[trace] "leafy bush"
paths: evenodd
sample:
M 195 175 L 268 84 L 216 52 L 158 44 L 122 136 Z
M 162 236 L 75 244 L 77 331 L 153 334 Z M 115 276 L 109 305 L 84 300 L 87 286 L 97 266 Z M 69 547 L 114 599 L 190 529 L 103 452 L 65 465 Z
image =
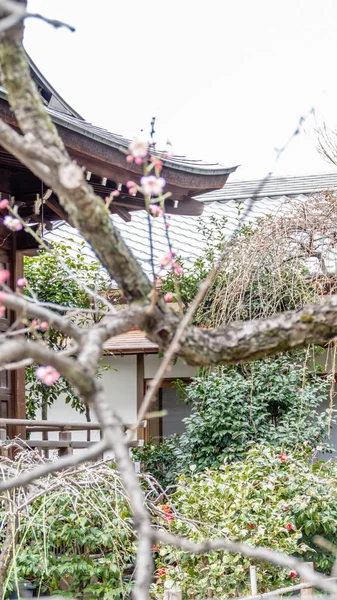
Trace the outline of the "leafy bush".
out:
M 306 353 L 302 351 L 253 362 L 244 366 L 219 368 L 195 378 L 185 389 L 184 401 L 191 405 L 191 415 L 184 419 L 187 428 L 183 434 L 165 440 L 161 446 L 152 446 L 137 451 L 145 470 L 154 474 L 165 485 L 174 479 L 174 473 L 184 472 L 193 463 L 199 471 L 209 467 L 218 468 L 225 458 L 230 461 L 242 458 L 254 443 L 267 443 L 277 447 L 284 445 L 288 450 L 308 443 L 314 451 L 318 449 L 326 451 L 330 449 L 328 437 L 328 419 L 334 420 L 329 411 L 320 412 L 321 403 L 327 399 L 329 383 L 317 373 L 308 373 L 307 368 Z
M 7 591 L 13 589 L 15 579 L 30 581 L 40 590 L 81 598 L 86 595 L 91 598 L 113 598 L 120 599 L 129 596 L 132 584 L 132 577 L 126 577 L 125 569 L 135 561 L 135 540 L 129 506 L 120 480 L 115 471 L 107 465 L 98 464 L 91 467 L 80 468 L 72 474 L 66 474 L 51 482 L 50 491 L 36 499 L 31 505 L 20 511 L 17 526 L 17 535 L 15 543 L 15 554 L 7 574 Z M 2 523 L 6 522 L 6 507 L 2 501 L 0 505 L 0 516 Z
M 289 555 L 299 555 L 305 560 L 315 560 L 316 568 L 329 574 L 335 558 L 314 548 L 311 537 L 318 534 L 335 542 L 337 527 L 337 464 L 332 462 L 324 463 L 311 463 L 304 452 L 287 453 L 267 446 L 256 446 L 249 451 L 244 460 L 231 463 L 227 461 L 216 470 L 207 470 L 200 474 L 191 466 L 189 475 L 182 475 L 171 498 L 172 517 L 169 522 L 164 518 L 157 519 L 161 526 L 166 526 L 173 533 L 185 536 L 195 542 L 224 536 L 231 541 L 245 542 L 252 546 L 262 546 L 283 552 Z M 205 599 L 210 588 L 216 597 L 249 595 L 249 565 L 258 564 L 257 575 L 259 593 L 300 582 L 291 577 L 289 570 L 254 561 L 240 555 L 232 555 L 217 551 L 205 556 L 198 556 L 168 547 L 160 547 L 158 551 L 156 562 L 158 577 L 155 596 L 162 595 L 161 587 L 180 587 L 186 594 Z
M 102 293 L 106 292 L 110 286 L 110 282 L 102 273 L 101 268 L 98 262 L 85 256 L 85 243 L 81 242 L 77 253 L 72 251 L 72 247 L 64 244 L 54 244 L 54 252 L 50 253 L 43 251 L 36 257 L 24 257 L 24 274 L 30 285 L 24 289 L 26 295 L 36 294 L 40 302 L 46 302 L 72 309 L 80 308 L 84 309 L 97 308 L 104 309 L 102 303 L 94 301 L 85 288 L 93 291 L 98 290 Z M 35 377 L 36 364 L 26 369 L 26 408 L 27 418 L 34 419 L 38 408 L 44 409 L 44 413 L 48 412 L 47 407 L 52 405 L 56 399 L 63 395 L 66 403 L 70 403 L 72 407 L 80 413 L 85 411 L 84 405 L 74 393 L 70 384 L 62 377 L 52 386 L 47 387 Z M 51 329 L 44 333 L 37 327 L 33 337 L 38 336 L 46 340 L 51 348 L 58 350 L 64 349 L 67 344 L 67 338 L 58 331 Z M 89 318 L 87 314 L 78 312 L 71 314 L 71 318 L 82 324 L 102 318 L 93 314 Z M 58 310 L 53 306 L 51 310 Z

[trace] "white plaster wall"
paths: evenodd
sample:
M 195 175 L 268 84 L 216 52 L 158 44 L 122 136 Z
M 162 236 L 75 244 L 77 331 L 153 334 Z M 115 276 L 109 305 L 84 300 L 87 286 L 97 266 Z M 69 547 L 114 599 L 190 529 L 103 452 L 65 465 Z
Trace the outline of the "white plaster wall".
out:
M 136 356 L 130 355 L 122 357 L 104 357 L 104 363 L 110 366 L 109 370 L 103 372 L 102 379 L 104 389 L 112 406 L 120 416 L 124 423 L 133 423 L 136 421 L 137 409 L 137 387 Z M 48 420 L 52 421 L 69 422 L 86 422 L 85 414 L 80 414 L 70 407 L 70 405 L 65 403 L 64 399 L 61 395 L 48 411 Z M 87 433 L 84 431 L 74 431 L 71 438 L 75 441 L 87 440 Z M 90 438 L 94 441 L 98 441 L 100 437 L 99 431 L 93 431 Z M 49 439 L 54 440 L 58 439 L 58 432 L 49 432 Z M 36 433 L 31 435 L 31 439 L 42 439 L 42 433 Z M 91 421 L 97 421 L 95 414 L 91 410 Z M 41 414 L 37 414 L 37 419 L 41 418 Z
M 175 364 L 171 366 L 170 370 L 166 373 L 165 377 L 168 378 L 191 377 L 196 376 L 198 369 L 187 365 L 182 360 L 178 359 Z M 144 375 L 145 379 L 153 378 L 159 366 L 162 359 L 156 354 L 145 355 L 144 362 Z

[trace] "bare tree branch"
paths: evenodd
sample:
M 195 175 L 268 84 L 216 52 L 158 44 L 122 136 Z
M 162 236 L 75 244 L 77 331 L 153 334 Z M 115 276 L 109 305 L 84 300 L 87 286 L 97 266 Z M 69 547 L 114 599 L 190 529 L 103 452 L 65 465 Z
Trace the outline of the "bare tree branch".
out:
M 13 341 L 11 340 L 0 343 L 0 366 L 11 362 L 15 362 L 30 358 L 41 365 L 51 365 L 63 376 L 70 381 L 73 386 L 82 393 L 91 393 L 94 389 L 94 382 L 93 377 L 88 375 L 85 369 L 80 367 L 76 361 L 59 353 L 52 351 L 45 345 L 35 342 L 21 339 Z
M 28 12 L 22 3 L 16 2 L 13 0 L 0 0 L 0 11 L 3 11 L 9 15 L 1 19 L 0 24 L 0 33 L 8 30 L 20 24 L 25 18 L 35 18 L 43 21 L 57 28 L 64 27 L 72 32 L 76 31 L 74 27 L 58 20 L 50 19 L 38 13 Z
M 74 338 L 75 340 L 80 341 L 82 336 L 82 330 L 65 317 L 60 316 L 55 312 L 43 307 L 36 303 L 28 302 L 25 297 L 9 293 L 1 302 L 6 307 L 19 313 L 22 318 L 30 317 L 34 317 L 47 322 L 52 327 L 56 328 L 70 338 Z
M 218 550 L 225 550 L 233 554 L 242 554 L 251 558 L 267 562 L 286 568 L 295 570 L 302 578 L 309 582 L 314 586 L 329 593 L 337 593 L 337 583 L 313 570 L 302 561 L 293 557 L 259 547 L 252 547 L 242 543 L 236 542 L 230 542 L 224 539 L 219 539 L 197 543 L 192 542 L 188 539 L 179 537 L 162 530 L 155 530 L 154 537 L 158 542 L 170 545 L 195 554 L 206 554 Z

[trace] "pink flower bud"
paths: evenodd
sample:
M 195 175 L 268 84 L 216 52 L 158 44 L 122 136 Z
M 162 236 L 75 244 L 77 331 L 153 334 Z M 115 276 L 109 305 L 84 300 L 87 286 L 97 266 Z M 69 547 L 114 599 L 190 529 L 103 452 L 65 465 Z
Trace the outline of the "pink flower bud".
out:
M 164 213 L 161 207 L 156 204 L 150 204 L 149 207 L 149 209 L 152 215 L 157 217 L 158 216 L 162 216 Z
M 164 296 L 164 298 L 165 302 L 170 303 L 173 301 L 173 296 L 171 292 L 167 292 Z
M 8 199 L 4 199 L 0 201 L 0 209 L 4 209 L 9 205 L 9 201 Z
M 136 183 L 134 181 L 130 180 L 126 182 L 126 186 L 129 190 L 130 187 L 135 187 L 136 185 Z
M 6 269 L 4 269 L 0 271 L 0 284 L 2 284 L 9 278 L 10 274 L 10 272 Z
M 135 158 L 135 162 L 137 165 L 141 165 L 143 161 L 141 157 L 137 157 Z
M 8 294 L 6 292 L 2 291 L 0 291 L 0 303 L 5 302 L 7 298 Z
M 133 161 L 133 156 L 129 155 L 126 157 L 126 160 L 128 163 L 132 163 Z
M 179 276 L 183 274 L 183 270 L 180 264 L 178 263 L 174 263 L 174 269 L 176 274 L 179 275 Z
M 39 327 L 41 330 L 46 331 L 49 329 L 49 325 L 48 322 L 45 321 L 41 322 L 41 323 Z
M 170 252 L 166 254 L 162 257 L 161 264 L 162 266 L 166 266 L 172 264 L 173 258 L 175 255 L 175 253 L 171 252 Z
M 112 197 L 116 197 L 120 196 L 120 191 L 118 190 L 114 190 L 111 194 Z
M 16 283 L 17 287 L 24 287 L 29 284 L 28 283 L 28 282 L 26 278 L 19 278 Z
M 50 366 L 42 366 L 38 368 L 37 368 L 35 372 L 36 377 L 41 380 L 44 384 L 50 386 L 54 384 L 59 378 L 60 374 L 54 367 Z
M 33 327 L 37 327 L 39 323 L 39 320 L 35 319 L 31 322 L 31 326 Z
M 6 308 L 4 306 L 0 306 L 0 318 L 3 318 L 5 316 Z

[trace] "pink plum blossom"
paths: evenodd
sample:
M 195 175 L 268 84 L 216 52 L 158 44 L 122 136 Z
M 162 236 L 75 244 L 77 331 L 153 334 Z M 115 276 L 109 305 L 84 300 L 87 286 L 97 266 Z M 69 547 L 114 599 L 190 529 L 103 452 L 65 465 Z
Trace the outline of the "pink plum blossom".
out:
M 163 256 L 161 260 L 161 267 L 163 267 L 172 264 L 173 259 L 175 255 L 175 253 L 173 252 L 169 252 Z
M 2 284 L 10 277 L 10 273 L 9 270 L 5 269 L 2 269 L 0 272 L 0 284 Z
M 127 187 L 130 194 L 135 194 L 137 190 L 137 184 L 133 181 L 129 181 L 126 183 L 126 187 Z
M 162 169 L 163 165 L 162 161 L 155 156 L 152 156 L 151 158 L 151 162 L 153 163 L 156 170 L 156 171 L 160 172 Z
M 155 216 L 163 216 L 164 212 L 161 207 L 156 204 L 150 204 L 149 207 L 149 209 L 152 215 Z
M 6 215 L 3 220 L 3 225 L 12 231 L 15 232 L 19 231 L 23 229 L 23 226 L 19 219 L 14 218 L 10 215 Z
M 60 373 L 53 367 L 49 365 L 50 366 L 42 366 L 36 369 L 35 374 L 37 378 L 41 380 L 44 384 L 50 386 L 54 384 L 59 378 L 60 377 Z
M 130 154 L 133 158 L 138 159 L 138 158 L 142 159 L 146 157 L 148 152 L 148 143 L 145 139 L 139 138 L 135 138 L 129 145 L 128 149 L 129 149 Z M 135 162 L 138 164 L 137 159 Z
M 4 199 L 0 201 L 0 209 L 4 209 L 9 205 L 9 201 L 8 199 Z
M 173 266 L 174 270 L 177 275 L 181 275 L 183 274 L 183 270 L 180 264 L 178 263 L 174 263 Z
M 171 292 L 167 292 L 164 296 L 164 298 L 165 302 L 170 303 L 173 301 L 173 296 Z
M 39 325 L 39 328 L 43 330 L 43 331 L 47 331 L 49 329 L 49 325 L 48 322 L 44 321 Z
M 26 278 L 19 278 L 16 283 L 17 287 L 24 287 L 29 284 L 28 283 L 28 282 Z
M 150 196 L 158 196 L 161 194 L 166 183 L 166 180 L 162 177 L 156 177 L 153 175 L 148 176 L 143 176 L 140 181 L 144 194 Z

